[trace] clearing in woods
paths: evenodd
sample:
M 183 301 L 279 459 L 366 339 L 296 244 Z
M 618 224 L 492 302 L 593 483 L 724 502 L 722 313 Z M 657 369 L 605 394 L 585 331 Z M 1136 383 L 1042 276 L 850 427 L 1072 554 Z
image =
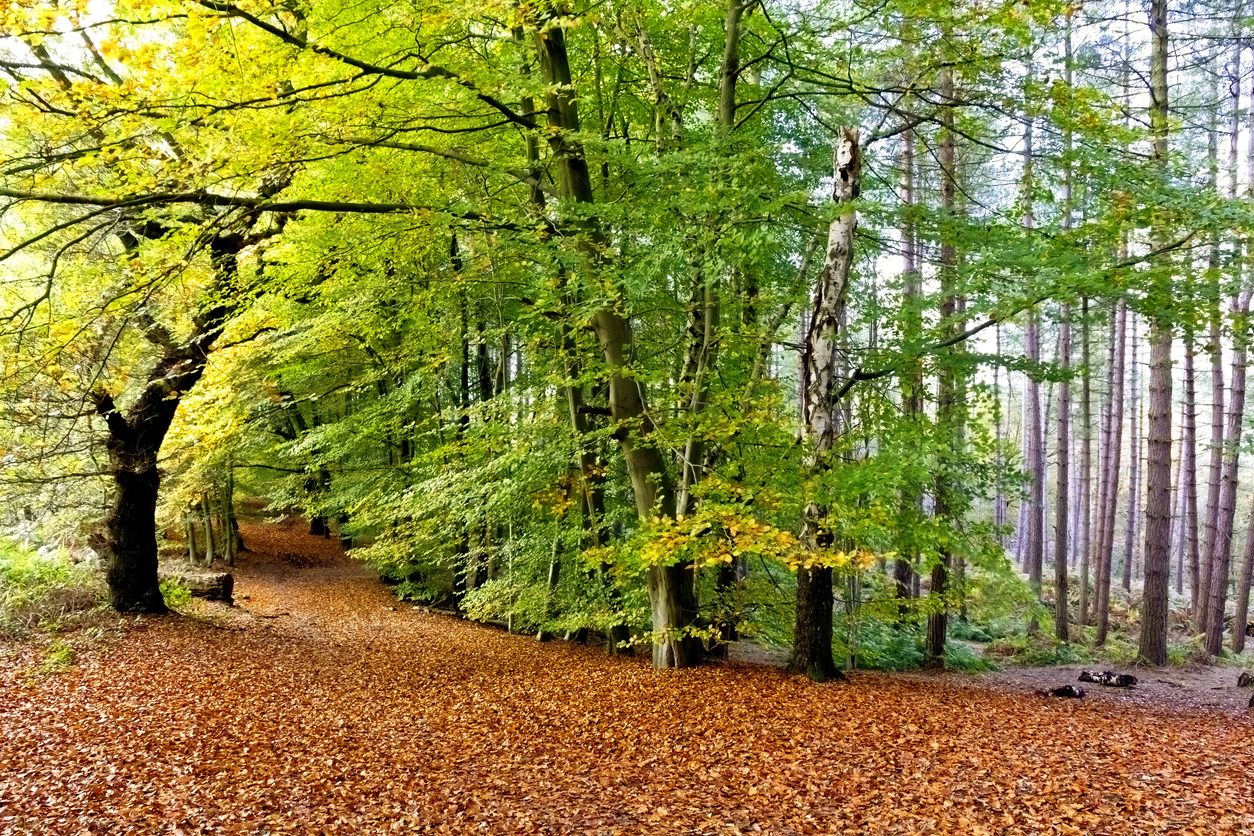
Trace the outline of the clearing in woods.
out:
M 848 682 L 818 686 L 770 667 L 732 663 L 691 670 L 654 672 L 643 659 L 611 659 L 595 648 L 545 643 L 397 605 L 369 571 L 344 558 L 334 542 L 305 537 L 295 524 L 245 530 L 250 547 L 236 571 L 237 608 L 208 621 L 178 615 L 144 619 L 108 648 L 87 653 L 63 675 L 31 677 L 31 651 L 9 647 L 0 660 L 0 834 L 281 834 L 488 833 L 615 834 L 860 833 L 1040 834 L 1254 833 L 1254 783 L 1249 762 L 1252 722 L 1244 710 L 1149 705 L 1115 699 L 1051 700 L 994 680 L 854 674 Z

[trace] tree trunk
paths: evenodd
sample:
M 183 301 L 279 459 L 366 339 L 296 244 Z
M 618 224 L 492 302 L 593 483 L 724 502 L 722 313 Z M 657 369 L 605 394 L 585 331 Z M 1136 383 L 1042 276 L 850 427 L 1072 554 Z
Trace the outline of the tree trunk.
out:
M 1167 662 L 1170 509 L 1172 357 L 1172 322 L 1166 312 L 1160 312 L 1151 320 L 1150 357 L 1149 417 L 1147 433 L 1147 473 L 1145 525 L 1144 589 L 1139 654 L 1148 663 L 1161 666 Z M 1149 8 L 1152 54 L 1150 79 L 1151 93 L 1150 121 L 1153 138 L 1153 157 L 1163 182 L 1167 180 L 1168 153 L 1167 0 L 1150 0 Z M 1164 265 L 1154 275 L 1154 297 L 1165 300 L 1171 297 L 1170 266 Z M 1166 243 L 1165 221 L 1156 217 L 1152 227 L 1153 241 L 1160 246 Z
M 188 561 L 192 564 L 197 563 L 199 558 L 196 530 L 195 514 L 193 509 L 188 509 L 184 516 L 184 525 L 187 548 Z
M 835 663 L 832 653 L 833 625 L 833 570 L 829 567 L 814 567 L 799 570 L 797 582 L 795 628 L 792 656 L 788 666 L 789 672 L 806 674 L 812 681 L 823 682 L 833 678 L 844 678 Z
M 1199 619 L 1199 551 L 1197 493 L 1196 396 L 1194 359 L 1195 347 L 1190 330 L 1186 335 L 1184 380 L 1185 390 L 1182 425 L 1181 476 L 1184 501 L 1183 520 L 1186 556 L 1190 595 L 1190 615 L 1195 626 Z
M 1025 386 L 1025 424 L 1023 430 L 1026 442 L 1025 468 L 1029 482 L 1027 503 L 1028 507 L 1024 565 L 1030 587 L 1037 598 L 1041 595 L 1044 543 L 1043 521 L 1044 501 L 1044 454 L 1042 442 L 1043 430 L 1040 397 L 1040 383 L 1032 377 L 1035 371 L 1029 373 Z M 1039 316 L 1034 310 L 1029 312 L 1025 335 L 1027 359 L 1033 364 L 1039 364 L 1041 359 L 1039 343 Z M 1029 629 L 1035 629 L 1034 623 Z
M 1174 461 L 1174 473 L 1171 504 L 1172 509 L 1171 532 L 1170 539 L 1172 560 L 1174 564 L 1172 576 L 1176 595 L 1182 595 L 1183 588 L 1185 538 L 1185 500 L 1182 475 L 1183 456 L 1177 455 Z
M 1140 351 L 1136 315 L 1131 315 L 1131 324 L 1129 370 L 1129 408 L 1131 436 L 1129 446 L 1130 465 L 1129 470 L 1129 487 L 1123 556 L 1122 586 L 1124 590 L 1130 592 L 1140 513 L 1141 417 L 1139 360 Z
M 658 514 L 672 518 L 676 512 L 673 485 L 661 451 L 655 446 L 653 422 L 645 407 L 645 384 L 631 375 L 626 365 L 633 341 L 630 321 L 615 303 L 594 311 L 589 324 L 597 338 L 608 373 L 609 407 L 633 491 L 637 512 L 643 520 Z M 547 136 L 555 163 L 555 174 L 560 198 L 588 206 L 595 204 L 587 159 L 578 141 L 580 130 L 578 107 L 565 41 L 565 24 L 556 18 L 556 7 L 532 8 L 533 43 L 542 80 L 547 90 Z M 674 565 L 649 567 L 648 586 L 653 623 L 653 661 L 656 668 L 683 667 L 700 663 L 704 654 L 701 642 L 689 633 L 698 618 L 694 574 L 689 563 L 682 560 Z M 597 220 L 584 212 L 582 249 L 590 267 L 603 261 L 604 237 Z
M 1247 530 L 1247 536 L 1241 574 L 1236 593 L 1236 607 L 1231 646 L 1234 653 L 1243 653 L 1245 644 L 1246 628 L 1249 622 L 1249 611 L 1251 584 L 1254 579 L 1254 503 L 1252 503 Z
M 217 539 L 213 528 L 214 510 L 207 491 L 201 498 L 201 509 L 205 530 L 205 548 L 203 558 L 204 567 L 211 567 L 217 555 Z
M 903 276 L 903 339 L 907 345 L 921 343 L 923 336 L 922 277 L 920 267 L 918 235 L 913 212 L 915 204 L 915 135 L 913 130 L 905 130 L 902 136 L 901 170 L 902 176 L 901 186 L 903 210 L 902 234 Z M 902 394 L 903 420 L 912 423 L 922 437 L 926 418 L 924 395 L 924 371 L 922 358 L 915 358 L 902 376 Z M 919 563 L 918 550 L 912 548 L 894 560 L 894 586 L 898 602 L 897 619 L 903 623 L 909 612 L 907 601 L 912 597 L 913 567 Z M 916 515 L 922 515 L 923 497 L 918 487 L 903 488 L 901 501 L 907 520 Z M 999 494 L 1003 502 L 1002 509 L 1004 517 L 1004 492 Z
M 1243 653 L 1249 614 L 1251 582 L 1254 577 L 1254 507 L 1252 507 L 1240 580 L 1236 592 L 1236 617 L 1233 624 L 1232 648 L 1235 653 Z M 1242 292 L 1247 292 L 1254 275 L 1254 240 L 1248 236 L 1245 241 L 1245 258 L 1241 267 L 1244 279 Z M 1254 108 L 1250 108 L 1248 117 L 1247 166 L 1254 166 Z M 1234 331 L 1239 330 L 1242 335 L 1242 346 L 1248 345 L 1249 327 L 1248 316 L 1242 316 L 1240 323 L 1234 323 Z M 1247 188 L 1247 196 L 1254 196 L 1254 178 Z M 1254 102 L 1254 81 L 1249 95 Z M 1239 113 L 1239 91 L 1235 103 Z M 1239 86 L 1239 73 L 1233 83 Z M 1233 130 L 1234 145 L 1237 131 Z
M 211 345 L 220 333 L 229 311 L 225 304 L 204 307 L 193 319 L 190 338 L 179 343 L 171 331 L 144 314 L 139 320 L 145 338 L 160 350 L 159 358 L 146 378 L 146 384 L 124 414 L 117 408 L 113 396 L 101 386 L 89 393 L 96 413 L 104 419 L 108 433 L 105 443 L 114 490 L 112 508 L 106 518 L 106 577 L 111 605 L 119 612 L 167 613 L 157 574 L 156 509 L 160 484 L 158 458 L 162 443 L 174 418 L 181 397 L 195 385 L 203 373 Z M 236 256 L 245 243 L 238 233 L 221 231 L 209 241 L 209 257 L 218 288 L 232 287 L 237 273 Z
M 1055 582 L 1056 588 L 1054 625 L 1056 639 L 1065 642 L 1069 642 L 1068 581 L 1068 544 L 1071 431 L 1070 420 L 1071 402 L 1070 383 L 1066 376 L 1071 369 L 1071 340 L 1070 305 L 1065 303 L 1061 307 L 1058 361 L 1059 369 L 1063 376 L 1059 389 L 1056 511 Z
M 1225 411 L 1222 348 L 1222 321 L 1220 279 L 1221 263 L 1221 247 L 1219 233 L 1211 234 L 1207 270 L 1210 321 L 1208 351 L 1211 358 L 1212 401 L 1210 465 L 1205 526 L 1205 542 L 1200 556 L 1198 606 L 1194 611 L 1197 631 L 1205 636 L 1209 634 L 1212 595 L 1211 586 L 1218 558 L 1217 550 L 1221 511 Z M 1208 185 L 1211 191 L 1219 193 L 1218 171 L 1219 71 L 1214 66 L 1211 100 L 1213 104 L 1209 111 L 1208 142 Z M 1237 139 L 1235 134 L 1239 109 L 1239 80 L 1232 89 L 1238 95 L 1230 102 L 1234 128 L 1230 135 L 1230 143 L 1234 152 Z M 1239 79 L 1240 45 L 1237 41 L 1235 75 Z M 1217 64 L 1217 56 L 1213 50 L 1210 59 L 1212 64 Z
M 815 294 L 814 304 L 803 348 L 803 428 L 806 451 L 805 471 L 817 477 L 835 466 L 836 444 L 842 432 L 840 330 L 847 296 L 857 216 L 854 202 L 860 193 L 861 155 L 857 129 L 843 129 L 834 150 L 834 181 L 832 198 L 840 212 L 829 226 L 827 252 Z M 838 674 L 831 649 L 833 597 L 832 568 L 823 565 L 799 568 L 793 653 L 788 669 L 821 681 Z M 833 544 L 827 507 L 808 501 L 803 514 L 801 539 L 804 546 L 817 554 Z
M 1092 420 L 1090 346 L 1089 299 L 1084 297 L 1081 304 L 1081 353 L 1082 375 L 1081 412 L 1082 416 L 1080 506 L 1081 510 L 1080 575 L 1079 612 L 1078 621 L 1081 629 L 1089 624 L 1090 571 L 1090 552 L 1092 544 L 1092 513 L 1091 509 L 1092 489 Z
M 1214 286 L 1212 292 L 1213 315 L 1210 330 L 1208 350 L 1211 358 L 1211 387 L 1212 395 L 1210 456 L 1204 542 L 1199 559 L 1199 599 L 1202 603 L 1196 611 L 1198 615 L 1197 631 L 1204 634 L 1208 632 L 1211 594 L 1211 581 L 1214 576 L 1213 567 L 1215 560 L 1222 476 L 1225 407 L 1220 324 L 1220 303 L 1218 287 Z M 1207 272 L 1216 273 L 1219 266 L 1216 262 L 1214 270 Z
M 1243 289 L 1232 303 L 1233 323 L 1233 347 L 1231 379 L 1220 495 L 1210 571 L 1207 624 L 1205 646 L 1207 653 L 1217 655 L 1221 652 L 1227 591 L 1228 591 L 1232 540 L 1235 518 L 1240 448 L 1243 427 L 1248 343 L 1250 292 Z
M 1097 626 L 1096 645 L 1104 645 L 1109 629 L 1109 608 L 1114 526 L 1119 484 L 1123 414 L 1122 414 L 1126 328 L 1126 305 L 1124 299 L 1119 298 L 1113 318 L 1108 371 L 1108 405 L 1104 442 L 1098 548 L 1095 563 L 1095 605 Z
M 956 531 L 960 526 L 960 501 L 956 484 L 948 471 L 954 457 L 960 456 L 964 431 L 959 379 L 961 372 L 955 363 L 956 348 L 951 347 L 939 355 L 937 421 L 941 445 L 935 482 L 935 512 L 937 517 Z M 934 600 L 928 620 L 924 665 L 931 668 L 943 668 L 947 640 L 949 575 L 953 560 L 952 550 L 943 545 L 938 551 L 932 571 L 931 595 Z M 955 97 L 953 69 L 947 66 L 940 74 L 941 122 L 941 139 L 938 158 L 941 176 L 940 210 L 951 218 L 956 212 L 956 144 L 952 103 Z M 941 327 L 951 336 L 961 330 L 959 317 L 964 306 L 958 287 L 957 267 L 958 255 L 953 233 L 942 234 L 938 267 L 941 297 L 940 314 Z

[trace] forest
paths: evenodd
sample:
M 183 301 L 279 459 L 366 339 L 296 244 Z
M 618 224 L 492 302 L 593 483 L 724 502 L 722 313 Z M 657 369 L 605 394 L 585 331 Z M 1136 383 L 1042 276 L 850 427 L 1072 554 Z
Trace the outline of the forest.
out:
M 428 2 L 424 0 L 21 0 L 4 4 L 0 44 L 0 526 L 7 549 L 99 554 L 112 607 L 127 614 L 164 612 L 158 564 L 174 553 L 201 564 L 232 563 L 243 502 L 297 510 L 382 575 L 399 599 L 508 626 L 512 632 L 602 642 L 611 654 L 649 653 L 656 669 L 698 666 L 742 639 L 789 648 L 791 670 L 822 682 L 853 668 L 974 665 L 967 641 L 1025 641 L 1055 659 L 1121 641 L 1141 663 L 1212 659 L 1244 650 L 1254 558 L 1244 420 L 1254 252 L 1254 25 L 1244 4 L 883 0 L 674 0 Z

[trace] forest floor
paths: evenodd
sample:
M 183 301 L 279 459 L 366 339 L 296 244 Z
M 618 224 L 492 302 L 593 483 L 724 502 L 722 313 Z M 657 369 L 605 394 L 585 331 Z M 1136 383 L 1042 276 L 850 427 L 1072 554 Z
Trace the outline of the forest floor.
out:
M 849 681 L 816 685 L 770 666 L 733 662 L 691 670 L 654 672 L 644 659 L 611 658 L 595 648 L 535 640 L 399 605 L 368 570 L 344 558 L 335 542 L 309 538 L 295 525 L 244 530 L 249 547 L 235 569 L 237 607 L 199 605 L 182 614 L 128 619 L 123 636 L 80 653 L 74 665 L 55 675 L 38 674 L 39 652 L 28 645 L 0 645 L 0 834 L 300 834 L 471 833 L 624 834 L 1254 834 L 1254 776 L 1249 767 L 1253 724 L 1242 693 L 1162 685 L 1162 693 L 1201 693 L 1198 702 L 1156 699 L 1158 680 L 1178 681 L 1180 670 L 1136 671 L 1142 684 L 1126 692 L 1091 686 L 1089 699 L 1051 699 L 1031 693 L 1040 684 L 1023 671 L 973 677 L 854 673 Z M 1063 685 L 1075 678 L 1053 668 L 1044 683 Z

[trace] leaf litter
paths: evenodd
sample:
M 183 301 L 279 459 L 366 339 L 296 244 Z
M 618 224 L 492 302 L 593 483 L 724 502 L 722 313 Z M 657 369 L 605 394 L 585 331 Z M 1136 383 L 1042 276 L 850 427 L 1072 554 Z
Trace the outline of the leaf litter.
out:
M 398 605 L 367 569 L 344 558 L 336 542 L 306 536 L 294 524 L 245 528 L 248 551 L 235 569 L 238 606 L 210 621 L 178 615 L 146 619 L 115 646 L 84 656 L 65 674 L 33 680 L 23 676 L 20 652 L 0 658 L 0 834 L 428 834 L 998 834 L 1254 834 L 1254 781 L 1248 768 L 1252 722 L 1248 716 L 1214 711 L 1156 711 L 1135 705 L 1049 698 L 981 687 L 966 681 L 855 673 L 849 682 L 818 686 L 769 667 L 736 663 L 655 673 L 644 659 L 610 658 L 595 648 L 536 641 Z

